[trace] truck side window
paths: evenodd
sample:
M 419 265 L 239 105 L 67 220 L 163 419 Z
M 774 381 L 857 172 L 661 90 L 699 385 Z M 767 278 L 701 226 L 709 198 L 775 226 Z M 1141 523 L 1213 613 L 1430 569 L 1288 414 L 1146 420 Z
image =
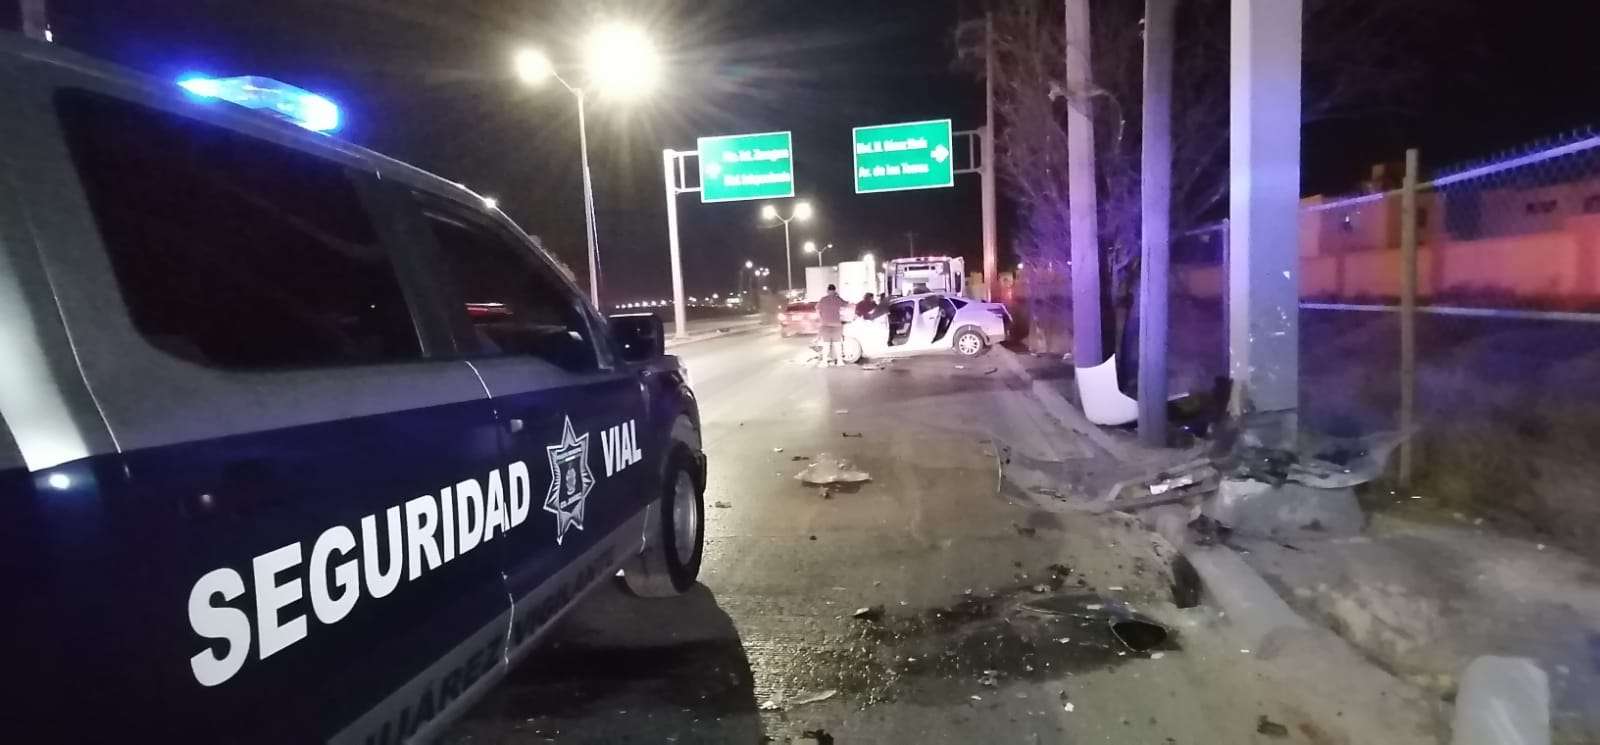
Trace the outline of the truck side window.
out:
M 61 126 L 133 325 L 152 345 L 189 361 L 224 368 L 261 369 L 389 362 L 421 358 L 418 336 L 391 261 L 343 167 L 315 156 L 205 122 L 83 90 L 63 90 L 55 102 Z
M 596 350 L 590 327 L 565 286 L 526 248 L 500 236 L 494 229 L 431 210 L 424 212 L 453 280 L 452 284 L 478 338 L 479 350 L 490 355 L 532 355 L 573 373 L 598 369 Z

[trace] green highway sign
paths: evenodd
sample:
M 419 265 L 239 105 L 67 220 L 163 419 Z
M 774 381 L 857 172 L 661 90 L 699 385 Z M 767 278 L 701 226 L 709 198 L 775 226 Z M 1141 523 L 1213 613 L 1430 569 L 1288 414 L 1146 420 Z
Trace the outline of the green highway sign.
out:
M 793 197 L 794 191 L 791 133 L 787 131 L 699 138 L 697 142 L 701 172 L 701 199 L 702 203 Z
M 954 185 L 954 157 L 951 119 L 881 125 L 854 128 L 853 133 L 856 193 L 865 193 L 949 187 Z

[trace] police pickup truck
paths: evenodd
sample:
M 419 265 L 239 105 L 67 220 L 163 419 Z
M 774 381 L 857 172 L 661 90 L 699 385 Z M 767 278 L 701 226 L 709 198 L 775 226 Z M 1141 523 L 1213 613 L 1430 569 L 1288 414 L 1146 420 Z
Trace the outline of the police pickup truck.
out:
M 8 681 L 1 721 L 10 742 L 338 742 L 371 745 L 426 739 L 529 653 L 543 632 L 590 587 L 617 576 L 636 595 L 674 595 L 692 587 L 701 562 L 705 471 L 695 399 L 653 316 L 600 317 L 553 261 L 487 201 L 456 184 L 252 108 L 311 115 L 299 123 L 326 130 L 338 120 L 330 101 L 263 79 L 154 81 L 21 37 L 0 43 L 0 363 L 0 578 L 6 597 L 0 656 Z

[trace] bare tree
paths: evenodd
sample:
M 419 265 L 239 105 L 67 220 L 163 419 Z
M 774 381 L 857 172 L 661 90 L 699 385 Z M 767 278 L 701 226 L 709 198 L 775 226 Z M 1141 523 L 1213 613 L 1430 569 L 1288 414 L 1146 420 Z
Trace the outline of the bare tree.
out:
M 1074 95 L 1094 98 L 1099 196 L 1099 236 L 1107 289 L 1114 307 L 1126 308 L 1135 283 L 1139 242 L 1140 121 L 1142 80 L 1142 3 L 1123 0 L 1095 0 L 1093 38 L 1095 65 L 1091 86 L 1074 92 L 1063 84 L 1065 41 L 1059 0 L 994 0 L 992 4 L 998 161 L 1005 196 L 1019 217 L 1012 249 L 1028 265 L 1053 278 L 1066 276 L 1069 251 L 1065 110 Z M 1418 83 L 1425 69 L 1404 40 L 1424 22 L 1450 10 L 1450 0 L 1305 0 L 1305 124 L 1395 109 L 1400 96 Z M 1172 105 L 1172 228 L 1174 233 L 1222 218 L 1228 184 L 1229 0 L 1179 0 Z M 957 64 L 982 77 L 985 26 L 981 17 L 961 25 L 956 32 Z M 1059 314 L 1058 298 L 1041 313 Z

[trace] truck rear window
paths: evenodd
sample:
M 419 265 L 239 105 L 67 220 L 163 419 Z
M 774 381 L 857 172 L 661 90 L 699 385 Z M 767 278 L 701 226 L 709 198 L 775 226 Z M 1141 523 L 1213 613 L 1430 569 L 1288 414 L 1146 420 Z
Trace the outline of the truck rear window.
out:
M 158 348 L 190 361 L 225 368 L 278 368 L 386 362 L 420 357 L 419 342 L 393 267 L 344 168 L 309 154 L 205 122 L 87 91 L 63 90 L 55 100 L 60 123 L 132 321 L 139 332 Z

